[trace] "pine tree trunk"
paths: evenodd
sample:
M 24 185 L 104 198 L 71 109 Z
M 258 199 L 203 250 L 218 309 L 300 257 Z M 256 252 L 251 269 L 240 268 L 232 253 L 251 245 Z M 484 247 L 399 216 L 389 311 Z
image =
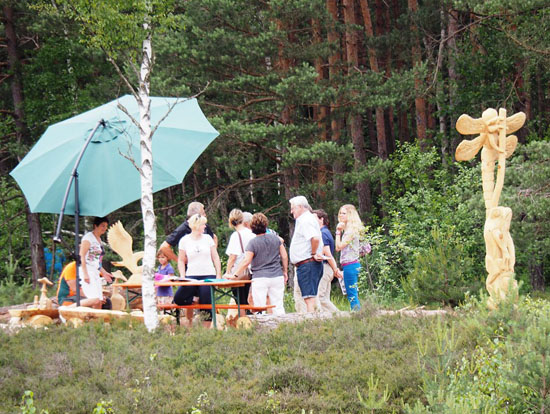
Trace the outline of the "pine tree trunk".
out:
M 415 77 L 415 113 L 417 138 L 422 149 L 426 149 L 428 145 L 427 142 L 427 135 L 426 131 L 427 125 L 426 102 L 424 97 L 422 96 L 424 83 L 421 77 L 417 74 Z M 421 63 L 421 51 L 418 27 L 415 22 L 416 17 L 415 15 L 418 10 L 418 4 L 417 0 L 408 0 L 408 6 L 412 15 L 411 30 L 411 34 L 413 38 L 411 54 L 413 67 L 418 67 Z
M 150 76 L 152 68 L 152 51 L 151 36 L 150 31 L 148 36 L 143 40 L 142 47 L 143 58 L 140 70 L 139 95 L 138 100 L 140 121 L 141 173 L 141 207 L 144 226 L 144 249 L 142 283 L 142 289 L 144 320 L 145 326 L 149 332 L 155 331 L 159 324 L 156 303 L 156 298 L 154 284 L 154 271 L 156 256 L 156 222 L 153 199 L 153 171 L 150 97 Z
M 298 187 L 297 177 L 300 175 L 294 169 L 288 168 L 283 168 L 283 185 L 285 197 L 288 201 L 293 196 L 292 189 Z M 282 41 L 278 46 L 278 58 L 275 66 L 278 70 L 281 76 L 286 76 L 289 72 L 291 64 L 289 59 L 285 55 L 285 45 Z M 282 125 L 289 125 L 291 122 L 291 108 L 287 105 L 285 105 L 281 112 L 279 120 Z M 287 36 L 286 29 L 281 21 L 277 20 L 277 29 L 281 32 L 281 36 Z M 283 156 L 288 151 L 285 145 L 280 146 Z
M 530 259 L 529 264 L 530 280 L 533 290 L 538 291 L 544 291 L 545 287 L 545 281 L 543 269 L 543 264 L 534 260 L 535 259 Z
M 518 104 L 519 108 L 517 109 L 523 111 L 528 119 L 531 119 L 532 115 L 531 88 L 529 76 L 525 77 L 524 75 L 526 72 L 525 68 L 529 66 L 528 58 L 524 58 L 524 59 L 517 61 L 515 67 L 516 67 L 517 79 L 516 86 L 519 100 Z M 528 128 L 521 128 L 516 134 L 520 143 L 524 143 L 528 133 L 530 132 Z
M 444 83 L 441 76 L 437 77 L 440 78 L 435 80 L 436 84 L 436 102 L 439 115 L 439 133 L 441 140 L 441 150 L 442 162 L 444 166 L 447 166 L 447 159 L 449 155 L 448 147 L 449 147 L 448 137 L 446 129 L 447 122 L 444 114 L 442 102 L 445 96 Z M 440 43 L 438 53 L 436 69 L 438 74 L 441 73 L 443 64 L 444 50 L 446 31 L 445 12 L 443 8 L 440 11 L 440 23 L 441 27 L 440 34 Z
M 381 107 L 376 107 L 375 112 L 376 117 L 377 147 L 378 156 L 383 159 L 387 159 L 387 151 L 386 130 L 384 114 L 384 109 Z M 368 0 L 359 0 L 363 18 L 363 22 L 367 38 L 368 39 L 374 38 L 374 32 Z M 380 72 L 375 48 L 369 45 L 368 50 L 369 64 L 372 71 L 376 73 Z
M 350 26 L 355 24 L 355 15 L 354 0 L 344 0 L 344 21 L 346 25 L 346 49 L 348 69 L 348 74 L 358 66 L 359 57 L 358 56 L 358 45 L 357 30 Z M 361 115 L 352 112 L 348 118 L 350 133 L 352 139 L 354 154 L 354 170 L 359 171 L 366 163 L 366 156 L 364 148 L 364 140 Z M 371 208 L 371 201 L 370 186 L 367 180 L 357 182 L 356 187 L 360 214 L 370 212 Z
M 31 141 L 25 119 L 24 109 L 23 91 L 20 68 L 21 64 L 18 53 L 17 47 L 17 38 L 15 28 L 15 17 L 13 7 L 6 5 L 3 8 L 4 16 L 9 68 L 11 72 L 11 90 L 14 108 L 14 120 L 16 128 L 16 135 L 18 144 L 24 143 L 30 145 Z M 33 286 L 36 287 L 38 279 L 46 275 L 46 268 L 44 256 L 44 249 L 40 221 L 38 215 L 31 212 L 25 199 L 25 207 L 29 232 L 32 278 Z
M 454 10 L 450 10 L 448 18 L 448 28 L 447 32 L 448 38 L 447 44 L 448 48 L 448 75 L 449 79 L 448 84 L 449 107 L 450 119 L 450 130 L 451 140 L 449 152 L 450 154 L 454 154 L 460 138 L 456 130 L 456 121 L 459 115 L 454 113 L 456 98 L 456 88 L 458 76 L 456 70 L 456 62 L 455 57 L 457 52 L 456 43 L 456 37 L 458 30 L 458 13 Z
M 398 141 L 402 143 L 410 141 L 409 120 L 408 116 L 411 111 L 409 107 L 403 107 L 403 104 L 396 107 L 396 123 L 397 123 L 395 135 L 393 139 L 393 148 L 397 147 L 396 146 L 395 142 Z M 403 69 L 404 63 L 400 56 L 405 55 L 402 45 L 398 43 L 395 45 L 395 49 L 393 52 L 396 71 L 399 72 Z M 391 0 L 390 10 L 392 19 L 395 23 L 399 19 L 402 13 L 400 0 Z
M 385 112 L 386 126 L 387 148 L 387 153 L 391 154 L 396 150 L 395 141 L 395 125 L 394 118 L 395 114 L 394 107 L 389 107 Z
M 172 187 L 168 187 L 164 192 L 165 196 L 165 204 L 170 207 L 163 209 L 164 231 L 166 235 L 170 234 L 174 229 L 174 224 L 172 218 L 176 216 L 178 211 L 173 207 L 174 203 L 174 190 Z
M 377 150 L 378 152 L 378 143 L 376 135 L 376 123 L 373 117 L 373 110 L 367 109 L 365 116 L 367 124 L 367 128 L 369 137 L 369 148 L 371 152 L 378 155 Z
M 341 132 L 345 126 L 342 118 L 339 113 L 339 102 L 338 100 L 330 104 L 330 121 L 331 140 L 340 146 L 341 143 Z M 327 37 L 330 43 L 341 44 L 341 39 L 335 27 L 338 20 L 338 0 L 327 0 L 327 9 L 333 20 L 333 22 L 330 26 Z M 336 200 L 340 200 L 343 192 L 343 187 L 342 176 L 344 172 L 344 166 L 342 161 L 338 159 L 333 162 L 333 188 Z M 340 52 L 336 52 L 329 57 L 329 80 L 336 82 L 337 78 L 340 74 L 341 56 Z
M 319 105 L 314 108 L 314 118 L 319 130 L 319 135 L 320 141 L 325 142 L 328 140 L 328 130 L 327 126 L 328 114 L 328 108 L 324 105 Z M 319 163 L 317 174 L 317 182 L 319 185 L 321 198 L 325 198 L 326 194 L 324 190 L 327 179 L 327 167 L 325 163 Z M 326 79 L 326 75 L 324 67 L 325 63 L 321 57 L 317 57 L 315 60 L 315 66 L 317 73 L 317 79 L 320 83 Z M 319 21 L 315 19 L 312 23 L 313 31 L 313 39 L 316 44 L 320 44 L 322 42 L 321 29 Z
M 411 136 L 409 126 L 409 120 L 408 115 L 409 111 L 405 108 L 400 108 L 398 113 L 399 135 L 399 142 L 402 143 L 409 142 Z
M 387 153 L 390 154 L 395 151 L 395 135 L 394 115 L 395 113 L 394 106 L 391 106 L 385 110 L 386 138 Z M 384 2 L 385 17 L 383 29 L 384 35 L 391 32 L 392 19 L 392 15 L 398 13 L 398 9 L 394 10 L 393 13 L 390 13 L 390 5 Z M 388 53 L 385 64 L 385 70 L 386 78 L 389 79 L 392 74 L 392 68 L 393 56 L 392 51 L 388 51 Z M 382 36 L 382 33 L 378 34 Z
M 199 182 L 200 164 L 195 162 L 193 165 L 193 177 L 192 183 L 193 181 L 193 186 L 194 198 L 197 198 L 201 192 Z
M 544 118 L 545 114 L 544 98 L 545 94 L 543 91 L 543 85 L 542 74 L 543 70 L 542 64 L 538 64 L 536 68 L 537 97 L 537 113 L 539 117 Z M 542 136 L 544 132 L 543 127 L 543 123 L 539 122 L 538 124 L 537 131 L 538 135 Z

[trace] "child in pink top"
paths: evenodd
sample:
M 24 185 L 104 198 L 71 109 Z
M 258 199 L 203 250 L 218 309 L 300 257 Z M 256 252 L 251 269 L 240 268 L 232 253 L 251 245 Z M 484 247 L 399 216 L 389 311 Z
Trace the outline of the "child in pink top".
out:
M 169 261 L 167 257 L 162 252 L 158 252 L 157 258 L 160 264 L 155 275 L 155 281 L 169 280 L 169 278 L 175 274 L 174 270 Z M 172 303 L 173 292 L 172 287 L 168 286 L 162 286 L 160 287 L 156 287 L 157 298 L 157 302 L 160 304 Z

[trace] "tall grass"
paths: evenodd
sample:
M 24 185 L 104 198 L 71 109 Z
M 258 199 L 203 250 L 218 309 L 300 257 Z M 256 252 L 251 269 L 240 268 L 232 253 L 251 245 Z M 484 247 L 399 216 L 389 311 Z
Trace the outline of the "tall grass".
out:
M 296 324 L 283 324 L 273 331 L 233 330 L 222 332 L 200 328 L 173 328 L 150 334 L 141 325 L 88 323 L 79 330 L 57 325 L 45 330 L 24 329 L 15 335 L 0 334 L 0 412 L 14 412 L 25 390 L 33 390 L 36 409 L 48 409 L 50 413 L 90 413 L 99 401 L 110 401 L 114 412 L 189 413 L 194 406 L 202 413 L 301 413 L 303 408 L 308 413 L 344 413 L 367 412 L 363 404 L 388 396 L 382 412 L 399 411 L 403 401 L 415 401 L 421 397 L 421 371 L 417 356 L 417 339 L 428 334 L 433 320 L 396 317 L 374 317 L 368 305 L 364 310 L 352 316 L 326 321 L 312 321 Z
M 457 311 L 444 317 L 378 316 L 372 303 L 365 301 L 362 310 L 347 317 L 280 325 L 274 330 L 230 330 L 222 332 L 203 328 L 164 327 L 151 335 L 141 324 L 123 321 L 109 325 L 97 322 L 75 329 L 62 325 L 39 329 L 26 328 L 13 336 L 0 332 L 0 413 L 16 412 L 26 390 L 33 392 L 33 405 L 37 412 L 46 408 L 50 414 L 103 412 L 126 413 L 296 413 L 417 413 L 530 412 L 550 408 L 549 388 L 550 374 L 544 362 L 549 354 L 550 306 L 547 301 L 526 299 L 516 303 L 502 304 L 497 312 L 489 312 L 483 297 L 470 299 Z

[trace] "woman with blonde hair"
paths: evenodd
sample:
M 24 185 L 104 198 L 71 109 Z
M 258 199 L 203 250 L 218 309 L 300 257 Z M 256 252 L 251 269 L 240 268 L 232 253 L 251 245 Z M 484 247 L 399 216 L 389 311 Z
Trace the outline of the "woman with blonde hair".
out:
M 206 217 L 196 214 L 189 218 L 188 223 L 192 231 L 179 241 L 178 269 L 181 277 L 199 280 L 221 277 L 221 265 L 215 242 L 211 236 L 204 233 L 207 221 Z M 181 286 L 176 293 L 174 297 L 174 303 L 181 305 L 190 305 L 194 300 L 201 304 L 211 304 L 210 286 Z M 192 310 L 185 315 L 190 321 L 192 317 Z M 209 315 L 207 320 L 211 320 L 211 311 L 206 311 Z
M 348 299 L 352 311 L 359 310 L 361 307 L 358 296 L 358 278 L 361 267 L 359 260 L 360 254 L 360 238 L 364 228 L 356 208 L 350 204 L 346 204 L 341 207 L 338 214 L 338 218 L 339 222 L 336 230 L 335 249 L 340 252 L 340 261 L 343 271 L 343 277 Z

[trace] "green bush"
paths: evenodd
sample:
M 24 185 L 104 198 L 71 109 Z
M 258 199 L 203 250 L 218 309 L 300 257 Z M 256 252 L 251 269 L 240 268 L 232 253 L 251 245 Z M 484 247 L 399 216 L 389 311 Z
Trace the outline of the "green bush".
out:
M 405 412 L 409 414 L 432 413 L 513 413 L 546 412 L 550 407 L 550 305 L 547 301 L 533 300 L 524 297 L 518 304 L 510 302 L 502 302 L 498 311 L 488 312 L 484 300 L 477 300 L 475 304 L 467 304 L 468 311 L 452 324 L 456 330 L 476 341 L 469 344 L 476 347 L 462 352 L 462 356 L 456 361 L 457 347 L 434 354 L 420 352 L 422 364 L 425 369 L 424 381 L 425 403 L 418 401 L 414 405 L 404 404 Z M 438 370 L 428 370 L 430 366 L 443 367 Z M 455 363 L 443 364 L 440 361 L 451 361 Z
M 437 228 L 431 231 L 432 245 L 415 256 L 412 272 L 403 280 L 403 289 L 405 294 L 409 296 L 412 302 L 418 304 L 429 304 L 436 303 L 444 305 L 456 306 L 463 301 L 467 292 L 476 292 L 483 286 L 482 279 L 468 273 L 473 268 L 472 259 L 466 255 L 461 244 L 455 240 L 455 236 L 450 232 L 443 234 Z
M 380 224 L 368 229 L 366 238 L 370 241 L 373 247 L 372 254 L 367 258 L 370 272 L 376 287 L 376 294 L 386 298 L 396 298 L 401 299 L 406 296 L 403 291 L 402 283 L 419 263 L 417 257 L 430 255 L 429 251 L 433 246 L 432 231 L 436 229 L 444 234 L 451 234 L 462 251 L 462 257 L 471 259 L 462 270 L 464 279 L 475 280 L 484 274 L 484 254 L 483 225 L 485 217 L 481 191 L 479 166 L 472 167 L 466 164 L 453 164 L 454 170 L 444 167 L 435 148 L 422 153 L 417 145 L 404 144 L 385 163 L 387 188 L 381 200 L 386 214 Z M 360 290 L 367 291 L 369 282 L 366 277 L 361 277 L 359 282 Z M 476 284 L 464 287 L 472 289 Z
M 49 413 L 129 412 L 230 413 L 341 413 L 512 413 L 547 412 L 550 378 L 550 303 L 542 300 L 522 299 L 517 303 L 503 302 L 497 311 L 488 311 L 483 293 L 478 297 L 468 297 L 463 305 L 444 317 L 377 316 L 371 307 L 346 318 L 281 325 L 273 330 L 230 330 L 221 332 L 198 327 L 194 329 L 175 328 L 148 333 L 143 326 L 122 322 L 111 324 L 89 323 L 78 329 L 52 325 L 47 329 L 25 329 L 11 336 L 0 331 L 0 412 L 13 413 L 24 406 L 37 412 L 47 409 Z
M 534 141 L 524 145 L 519 145 L 507 166 L 506 173 L 506 179 L 500 205 L 512 207 L 513 215 L 510 231 L 515 244 L 516 258 L 516 276 L 518 280 L 523 281 L 525 290 L 537 289 L 542 291 L 548 282 L 548 270 L 550 266 L 550 239 L 548 235 L 550 231 L 550 193 L 548 187 L 550 179 L 550 141 Z
M 20 282 L 17 282 L 15 278 L 15 271 L 18 265 L 18 260 L 14 261 L 11 255 L 9 257 L 9 261 L 5 263 L 4 268 L 7 275 L 2 279 L 0 279 L 0 306 L 7 306 L 25 303 L 32 302 L 35 295 L 39 294 L 39 290 L 34 288 L 31 283 L 30 279 L 24 279 Z

